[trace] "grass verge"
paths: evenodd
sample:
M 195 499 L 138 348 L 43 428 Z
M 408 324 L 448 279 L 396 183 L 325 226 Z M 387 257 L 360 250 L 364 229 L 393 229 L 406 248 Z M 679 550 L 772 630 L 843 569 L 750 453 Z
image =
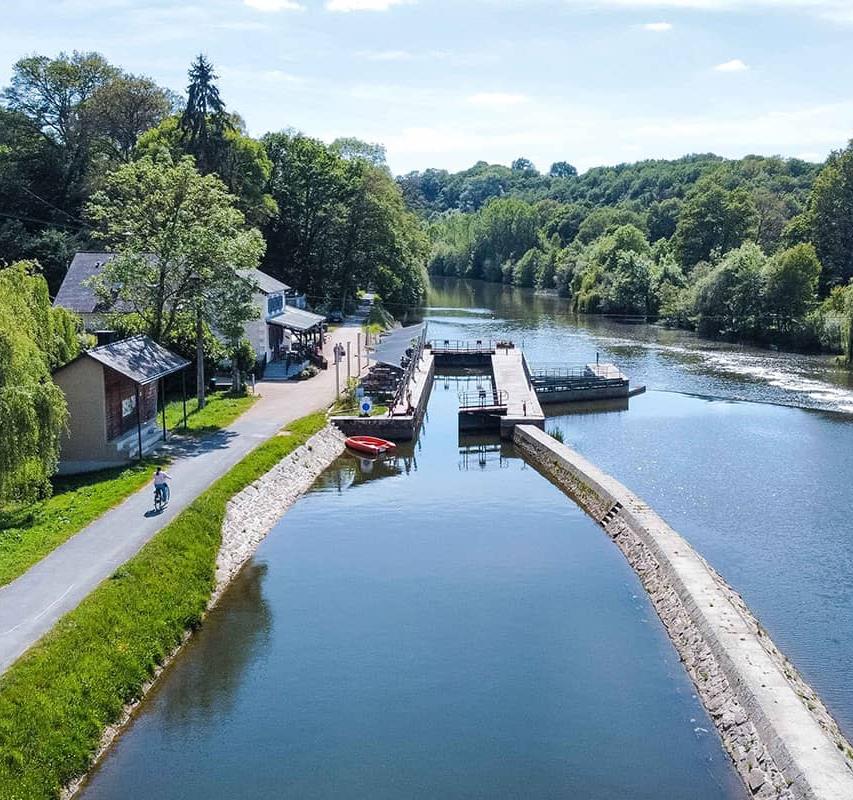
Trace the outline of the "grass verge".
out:
M 195 398 L 187 399 L 187 428 L 183 428 L 183 404 L 181 399 L 170 401 L 166 406 L 166 421 L 168 429 L 178 433 L 196 436 L 221 430 L 241 415 L 255 403 L 259 396 L 250 394 L 236 395 L 229 392 L 217 392 L 208 394 L 204 409 L 199 409 Z
M 130 466 L 53 479 L 54 493 L 50 498 L 24 507 L 8 507 L 0 510 L 0 586 L 9 583 L 91 522 L 141 488 L 151 477 L 154 462 L 144 461 Z
M 119 718 L 124 705 L 138 698 L 143 686 L 163 660 L 179 645 L 185 632 L 199 626 L 214 585 L 216 559 L 227 501 L 319 431 L 326 423 L 325 413 L 317 413 L 286 426 L 286 435 L 276 436 L 254 450 L 206 491 L 130 560 L 99 586 L 0 678 L 0 796 L 6 800 L 35 800 L 58 797 L 62 787 L 86 772 L 98 747 L 105 729 Z

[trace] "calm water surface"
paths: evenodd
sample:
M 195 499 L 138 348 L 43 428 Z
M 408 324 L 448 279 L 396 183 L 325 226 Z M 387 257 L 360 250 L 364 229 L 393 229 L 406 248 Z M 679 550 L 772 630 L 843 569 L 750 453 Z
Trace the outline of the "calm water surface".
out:
M 438 337 L 510 337 L 522 343 L 533 365 L 584 363 L 599 358 L 619 364 L 636 385 L 647 385 L 650 393 L 630 400 L 630 410 L 565 415 L 567 408 L 550 410 L 549 428 L 560 427 L 569 443 L 644 497 L 713 564 L 743 596 L 778 644 L 821 695 L 849 737 L 853 736 L 853 497 L 853 376 L 825 357 L 794 355 L 706 342 L 683 332 L 569 315 L 564 300 L 489 284 L 446 280 L 437 282 L 432 294 L 431 335 Z
M 89 800 L 112 798 L 195 798 L 268 797 L 319 798 L 741 798 L 742 790 L 663 630 L 632 571 L 607 537 L 559 492 L 507 449 L 459 447 L 455 411 L 460 379 L 439 379 L 431 402 L 429 420 L 415 449 L 385 468 L 344 456 L 279 524 L 95 775 L 83 796 Z M 853 470 L 853 388 L 849 375 L 822 359 L 705 343 L 685 333 L 570 316 L 563 301 L 493 285 L 444 280 L 434 284 L 428 316 L 434 338 L 514 338 L 537 366 L 609 359 L 650 390 L 621 411 L 556 409 L 547 426 L 561 428 L 567 441 L 649 500 L 743 595 L 778 643 L 821 694 L 848 733 L 853 734 L 853 519 L 849 488 Z
M 607 537 L 560 492 L 506 448 L 458 447 L 455 382 L 438 380 L 430 405 L 430 417 L 417 447 L 385 467 L 344 455 L 274 529 L 197 637 L 167 673 L 134 723 L 106 759 L 83 795 L 87 800 L 231 798 L 583 798 L 594 800 L 682 798 L 717 800 L 744 796 L 726 755 L 635 575 Z

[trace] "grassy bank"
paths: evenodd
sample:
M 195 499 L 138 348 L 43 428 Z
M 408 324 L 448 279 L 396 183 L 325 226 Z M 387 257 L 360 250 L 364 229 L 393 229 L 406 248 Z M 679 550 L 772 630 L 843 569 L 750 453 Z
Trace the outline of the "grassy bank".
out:
M 179 644 L 186 630 L 198 627 L 214 585 L 215 561 L 220 542 L 221 527 L 227 501 L 325 426 L 325 414 L 318 413 L 288 425 L 286 432 L 259 446 L 208 489 L 136 555 L 59 622 L 53 630 L 0 678 L 0 796 L 6 800 L 34 800 L 57 797 L 63 785 L 86 772 L 106 727 L 118 719 L 125 704 L 139 697 L 142 686 L 166 656 Z
M 11 507 L 0 509 L 0 586 L 9 583 L 87 525 L 140 489 L 150 478 L 155 462 L 148 460 L 137 464 L 54 480 L 54 495 L 44 501 L 24 507 Z M 217 431 L 228 425 L 254 404 L 259 396 L 253 395 L 234 396 L 226 391 L 210 394 L 205 409 L 198 410 L 195 398 L 187 401 L 188 429 L 184 432 L 182 401 L 167 403 L 167 427 L 178 432 L 198 436 Z
M 199 409 L 196 398 L 187 398 L 187 429 L 183 425 L 183 404 L 181 399 L 170 401 L 166 406 L 166 421 L 168 429 L 180 434 L 201 435 L 217 431 L 227 426 L 252 406 L 260 396 L 250 394 L 236 395 L 226 392 L 216 392 L 208 395 L 204 409 Z
M 141 488 L 151 477 L 152 463 L 145 461 L 139 464 L 75 476 L 54 479 L 54 494 L 46 500 L 23 507 L 8 507 L 0 510 L 0 587 L 12 581 L 88 524 Z

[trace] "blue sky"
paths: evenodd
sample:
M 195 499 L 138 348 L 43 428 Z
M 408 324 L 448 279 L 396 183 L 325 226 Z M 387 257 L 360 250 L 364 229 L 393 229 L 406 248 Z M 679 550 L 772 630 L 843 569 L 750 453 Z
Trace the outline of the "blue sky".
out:
M 131 72 L 143 73 L 176 90 L 184 90 L 187 65 L 199 51 L 213 59 L 227 106 L 243 115 L 252 134 L 292 127 L 327 141 L 345 134 L 384 143 L 395 174 L 428 167 L 463 168 L 480 159 L 503 163 L 524 155 L 546 170 L 554 160 L 568 160 L 583 170 L 594 165 L 712 151 L 729 157 L 760 152 L 820 160 L 853 137 L 853 0 L 189 0 L 5 0 L 0 31 L 0 82 L 7 84 L 14 61 L 25 54 L 94 49 Z

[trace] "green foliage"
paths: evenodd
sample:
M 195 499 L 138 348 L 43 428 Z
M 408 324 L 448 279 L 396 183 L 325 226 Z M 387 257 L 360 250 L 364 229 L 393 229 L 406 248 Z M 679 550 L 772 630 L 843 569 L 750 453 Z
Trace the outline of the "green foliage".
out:
M 764 269 L 764 280 L 765 300 L 769 312 L 775 315 L 778 326 L 785 326 L 795 319 L 803 317 L 815 302 L 821 270 L 821 266 L 813 244 L 800 244 L 769 259 Z
M 845 284 L 853 277 L 853 141 L 846 149 L 833 154 L 816 180 L 808 208 L 807 224 L 819 258 L 825 270 L 823 281 L 826 286 Z
M 326 424 L 325 414 L 314 414 L 288 426 L 286 435 L 276 436 L 253 451 L 214 484 L 154 538 L 140 552 L 86 598 L 0 678 L 0 798 L 56 798 L 62 786 L 87 771 L 105 728 L 119 719 L 124 705 L 139 698 L 144 686 L 164 659 L 180 644 L 186 631 L 199 627 L 214 585 L 216 558 L 221 539 L 221 528 L 228 500 L 309 439 Z
M 52 479 L 52 496 L 37 502 L 7 506 L 0 510 L 0 586 L 12 581 L 73 535 L 146 484 L 151 479 L 152 463 L 144 462 L 130 466 L 74 476 Z
M 755 239 L 758 225 L 758 215 L 753 200 L 745 189 L 727 190 L 714 181 L 700 185 L 688 198 L 681 212 L 673 239 L 673 246 L 676 257 L 686 270 L 692 269 L 698 263 L 726 253 L 747 241 Z
M 750 243 L 730 252 L 716 267 L 709 271 L 695 284 L 695 297 L 693 308 L 699 332 L 706 335 L 736 337 L 755 337 L 760 329 L 763 310 L 762 301 L 766 257 L 757 245 Z
M 198 160 L 196 166 L 202 174 L 215 174 L 222 180 L 229 192 L 235 196 L 238 209 L 242 211 L 252 225 L 262 225 L 277 211 L 275 202 L 268 191 L 272 165 L 262 144 L 239 131 L 232 123 L 219 131 L 212 130 L 207 138 L 216 140 L 216 148 L 205 157 L 206 169 L 202 169 Z M 155 159 L 164 152 L 168 152 L 176 163 L 185 155 L 196 156 L 184 136 L 179 117 L 170 116 L 140 136 L 134 152 L 137 158 L 149 156 Z
M 264 227 L 268 244 L 266 270 L 305 291 L 315 304 L 343 308 L 359 288 L 372 287 L 382 295 L 389 309 L 402 311 L 423 301 L 426 279 L 424 265 L 428 244 L 416 217 L 406 209 L 399 189 L 385 168 L 374 165 L 375 158 L 361 156 L 353 141 L 332 147 L 298 134 L 282 133 L 268 135 L 262 139 L 273 165 L 270 188 L 279 210 Z
M 42 277 L 33 273 L 33 265 L 24 262 L 0 269 L 0 503 L 31 500 L 50 493 L 49 480 L 58 465 L 60 435 L 65 425 L 67 413 L 64 395 L 51 379 L 51 371 L 73 359 L 78 353 L 78 320 L 67 311 L 52 309 L 46 283 Z

